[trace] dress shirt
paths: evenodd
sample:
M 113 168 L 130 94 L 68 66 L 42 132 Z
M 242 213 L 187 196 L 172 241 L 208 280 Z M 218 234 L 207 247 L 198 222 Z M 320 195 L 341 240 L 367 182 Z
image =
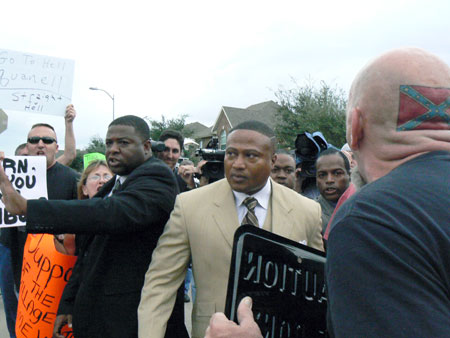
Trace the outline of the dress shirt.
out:
M 115 182 L 116 184 L 117 180 L 119 180 L 121 185 L 123 185 L 125 181 L 128 176 L 129 175 L 124 176 L 116 175 L 116 182 Z M 112 196 L 113 190 L 113 188 L 110 193 L 106 196 L 108 197 Z M 115 183 L 114 185 L 115 187 Z
M 271 184 L 269 178 L 266 184 L 263 188 L 253 195 L 249 195 L 241 192 L 233 191 L 234 196 L 238 215 L 239 224 L 241 224 L 244 218 L 248 211 L 247 207 L 242 203 L 245 199 L 250 196 L 256 199 L 259 202 L 255 208 L 255 214 L 258 220 L 259 228 L 263 227 L 266 217 L 270 199 L 271 193 Z

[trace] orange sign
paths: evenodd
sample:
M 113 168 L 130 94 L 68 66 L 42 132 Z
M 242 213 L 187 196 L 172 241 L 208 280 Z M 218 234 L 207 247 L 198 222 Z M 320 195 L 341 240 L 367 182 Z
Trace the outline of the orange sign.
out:
M 22 271 L 16 325 L 16 334 L 17 338 L 51 338 L 59 304 L 62 293 L 72 273 L 73 267 L 78 257 L 61 254 L 55 249 L 54 242 L 54 236 L 49 234 L 29 234 L 24 249 Z M 73 337 L 73 333 L 64 330 L 65 337 Z

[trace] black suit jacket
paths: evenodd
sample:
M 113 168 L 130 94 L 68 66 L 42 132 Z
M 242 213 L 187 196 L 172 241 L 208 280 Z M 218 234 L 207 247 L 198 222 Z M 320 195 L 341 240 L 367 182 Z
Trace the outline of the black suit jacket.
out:
M 32 200 L 28 201 L 27 224 L 27 231 L 33 233 L 74 233 L 82 235 L 80 253 L 72 275 L 63 293 L 58 312 L 73 315 L 74 336 L 78 338 L 115 337 L 120 338 L 137 337 L 137 308 L 139 304 L 141 291 L 154 248 L 173 207 L 177 190 L 177 184 L 173 175 L 166 165 L 158 159 L 150 158 L 131 173 L 127 178 L 119 191 L 112 196 L 106 198 L 115 183 L 115 177 L 108 182 L 93 199 L 74 201 L 56 201 Z

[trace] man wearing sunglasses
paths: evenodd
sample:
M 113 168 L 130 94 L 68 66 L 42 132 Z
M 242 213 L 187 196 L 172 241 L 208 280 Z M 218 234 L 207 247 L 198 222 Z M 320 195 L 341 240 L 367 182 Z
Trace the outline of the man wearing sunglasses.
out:
M 69 200 L 77 198 L 77 183 L 79 176 L 75 171 L 56 161 L 56 154 L 58 150 L 57 138 L 54 129 L 50 124 L 40 123 L 32 126 L 28 134 L 26 146 L 17 152 L 16 150 L 16 155 L 41 156 L 46 156 L 47 174 L 47 191 L 48 199 L 58 199 Z M 2 236 L 1 243 L 11 248 L 11 257 L 15 283 L 17 289 L 19 288 L 23 255 L 23 250 L 27 235 L 22 227 L 12 228 L 2 229 Z
M 50 124 L 40 123 L 32 126 L 27 138 L 27 148 L 29 156 L 46 156 L 47 172 L 47 187 L 49 199 L 77 199 L 76 186 L 79 175 L 73 170 L 63 165 L 56 161 L 56 154 L 58 150 L 57 137 L 54 129 Z

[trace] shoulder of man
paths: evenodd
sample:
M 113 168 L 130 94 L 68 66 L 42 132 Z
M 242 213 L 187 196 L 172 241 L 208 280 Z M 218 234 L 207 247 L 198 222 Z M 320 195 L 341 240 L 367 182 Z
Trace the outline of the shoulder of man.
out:
M 315 207 L 319 204 L 317 201 L 304 196 L 298 193 L 294 190 L 279 184 L 271 179 L 272 185 L 273 194 L 273 198 L 282 199 L 286 201 L 287 203 L 291 203 L 298 206 L 299 205 L 306 206 Z
M 172 172 L 168 166 L 162 161 L 153 156 L 152 156 L 140 165 L 133 170 L 129 175 L 129 176 L 142 175 L 155 175 L 155 174 L 163 176 L 167 176 L 169 177 L 174 176 Z
M 60 162 L 55 162 L 55 164 L 47 171 L 61 172 L 68 175 L 68 176 L 72 176 L 78 178 L 80 178 L 81 174 L 76 171 L 68 166 L 58 163 Z
M 231 192 L 231 188 L 226 178 L 224 178 L 208 185 L 187 191 L 183 192 L 179 195 L 181 200 L 188 201 L 193 198 L 197 198 L 208 197 L 210 201 L 212 196 L 221 196 L 227 192 Z
M 158 181 L 171 187 L 175 187 L 178 192 L 178 186 L 175 177 L 169 167 L 162 161 L 154 157 L 151 157 L 133 170 L 128 176 L 128 177 L 124 184 L 124 188 L 131 182 L 141 179 L 152 179 Z

